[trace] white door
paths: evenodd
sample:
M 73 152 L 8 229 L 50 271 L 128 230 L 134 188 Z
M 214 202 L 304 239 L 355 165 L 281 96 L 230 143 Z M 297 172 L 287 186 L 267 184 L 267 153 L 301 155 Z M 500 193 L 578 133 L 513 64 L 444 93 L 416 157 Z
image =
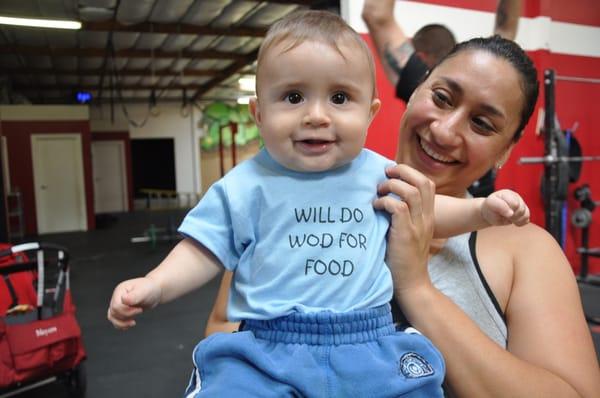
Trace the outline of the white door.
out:
M 1 152 L 2 160 L 2 168 L 3 172 L 4 190 L 5 194 L 6 194 L 12 191 L 10 182 L 9 161 L 8 156 L 7 141 L 5 136 L 1 136 L 1 146 L 2 154 Z
M 87 230 L 87 221 L 81 139 L 79 134 L 33 134 L 31 138 L 37 220 L 38 234 L 83 230 Z
M 96 141 L 92 143 L 92 156 L 94 183 L 95 213 L 123 212 L 128 210 L 127 199 L 127 189 L 125 173 L 125 160 L 124 145 L 123 141 L 115 140 L 109 141 Z

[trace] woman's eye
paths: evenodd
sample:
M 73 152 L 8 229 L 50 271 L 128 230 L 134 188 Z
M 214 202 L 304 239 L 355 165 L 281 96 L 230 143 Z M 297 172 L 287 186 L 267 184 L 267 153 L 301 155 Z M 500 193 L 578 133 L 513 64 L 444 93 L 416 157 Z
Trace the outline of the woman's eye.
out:
M 348 101 L 348 97 L 345 93 L 341 92 L 340 92 L 332 95 L 331 100 L 334 104 L 340 105 L 343 104 Z
M 436 90 L 437 91 L 433 91 L 433 99 L 436 104 L 441 105 L 451 105 L 449 97 L 445 95 L 442 91 Z
M 301 102 L 302 102 L 303 98 L 302 97 L 299 93 L 295 92 L 293 92 L 286 95 L 285 100 L 292 104 L 297 104 Z
M 476 128 L 481 131 L 484 132 L 488 133 L 494 131 L 494 128 L 487 122 L 482 119 L 478 118 L 473 118 L 472 121 Z

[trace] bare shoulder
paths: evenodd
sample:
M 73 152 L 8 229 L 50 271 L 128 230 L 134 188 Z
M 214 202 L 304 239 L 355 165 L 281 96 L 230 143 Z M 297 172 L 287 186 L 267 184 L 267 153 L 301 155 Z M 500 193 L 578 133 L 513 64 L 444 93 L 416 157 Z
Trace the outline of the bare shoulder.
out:
M 597 396 L 600 386 L 600 379 L 594 347 L 581 305 L 581 300 L 572 268 L 558 243 L 546 230 L 532 223 L 522 227 L 509 226 L 495 227 L 482 230 L 477 245 L 486 261 L 481 260 L 481 265 L 493 291 L 498 297 L 506 316 L 508 331 L 508 350 L 517 357 L 531 364 L 550 371 L 567 383 L 583 397 Z
M 480 239 L 487 250 L 494 247 L 510 255 L 514 261 L 518 261 L 521 256 L 529 257 L 539 255 L 548 252 L 562 252 L 561 248 L 552 236 L 545 230 L 541 227 L 530 222 L 529 224 L 519 227 L 512 225 L 493 227 L 480 231 Z
M 532 283 L 538 286 L 553 282 L 544 280 L 549 276 L 559 274 L 564 275 L 560 278 L 572 278 L 572 270 L 560 247 L 551 235 L 539 226 L 531 223 L 521 227 L 512 225 L 493 227 L 479 231 L 476 246 L 476 252 L 481 270 L 500 305 L 503 310 L 507 310 L 511 296 L 514 297 L 515 289 L 523 288 L 528 289 Z

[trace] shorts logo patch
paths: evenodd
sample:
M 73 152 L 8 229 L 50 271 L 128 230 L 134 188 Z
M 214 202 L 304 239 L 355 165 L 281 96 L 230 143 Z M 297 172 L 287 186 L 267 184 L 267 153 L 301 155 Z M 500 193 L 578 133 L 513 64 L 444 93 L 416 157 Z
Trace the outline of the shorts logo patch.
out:
M 403 355 L 400 360 L 400 370 L 406 378 L 418 378 L 430 376 L 434 374 L 434 371 L 432 367 L 422 356 L 414 352 L 410 352 Z

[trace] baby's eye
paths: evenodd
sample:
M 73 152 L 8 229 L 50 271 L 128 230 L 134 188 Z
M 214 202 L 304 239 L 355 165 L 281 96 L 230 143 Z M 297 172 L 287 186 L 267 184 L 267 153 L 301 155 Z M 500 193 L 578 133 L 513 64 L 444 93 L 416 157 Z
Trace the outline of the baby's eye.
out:
M 293 92 L 289 93 L 285 96 L 285 100 L 292 104 L 297 104 L 303 101 L 303 99 L 302 95 L 297 92 Z
M 334 104 L 340 105 L 343 104 L 348 101 L 348 96 L 346 93 L 342 92 L 339 92 L 332 95 L 331 100 Z

